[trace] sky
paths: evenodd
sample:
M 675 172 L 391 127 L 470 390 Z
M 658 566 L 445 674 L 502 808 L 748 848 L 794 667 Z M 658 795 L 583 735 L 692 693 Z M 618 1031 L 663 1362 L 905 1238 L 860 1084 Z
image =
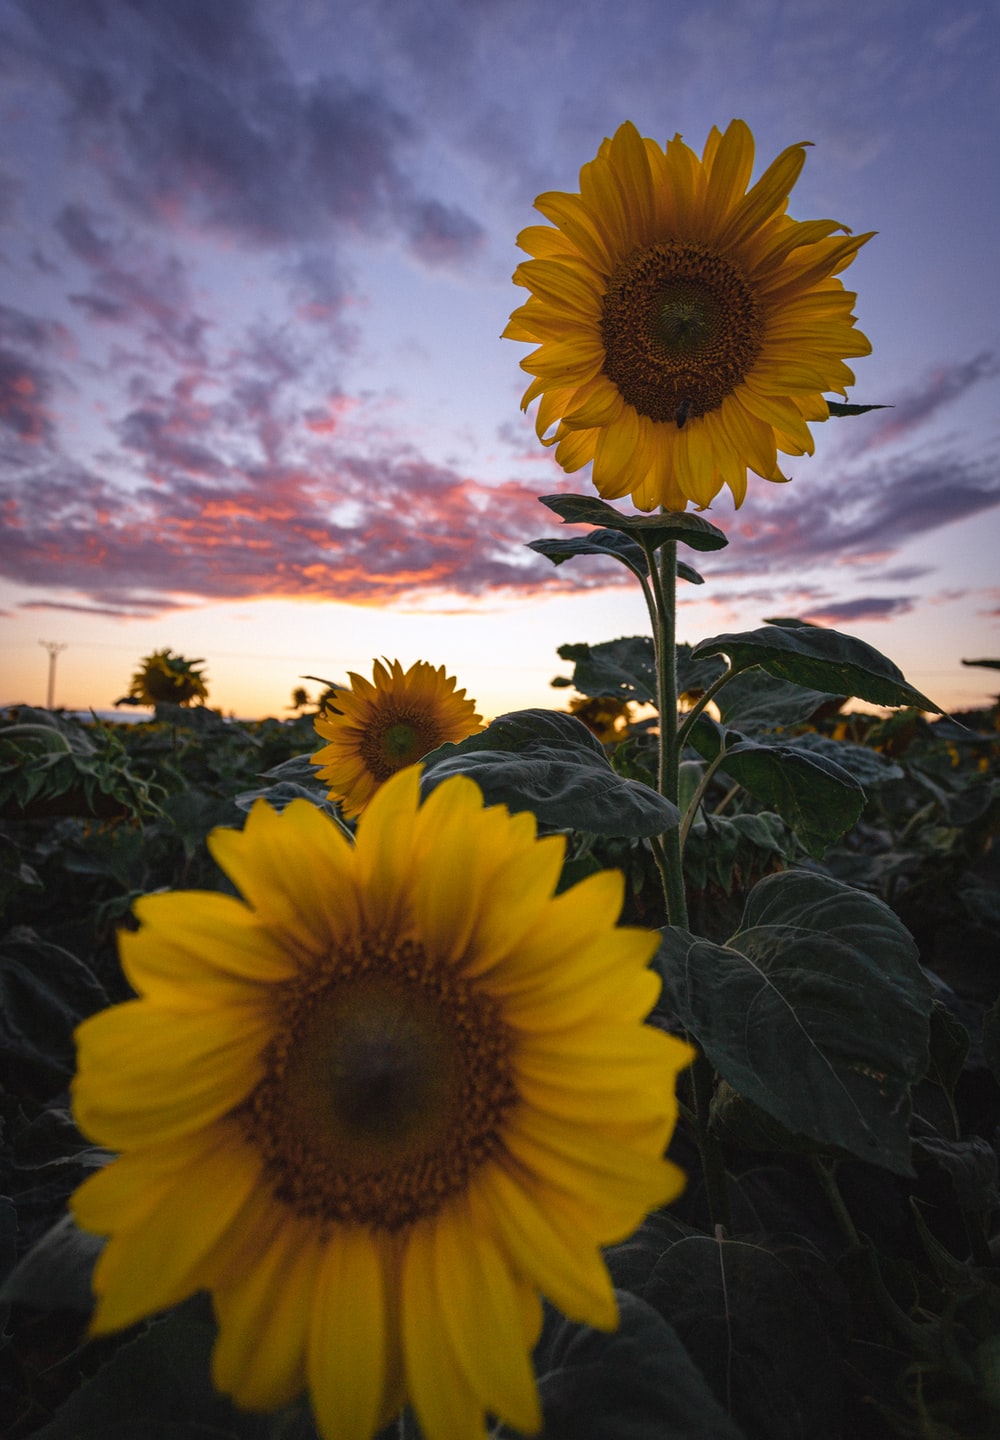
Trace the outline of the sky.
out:
M 993 0 L 846 0 L 835 6 L 806 0 L 356 0 L 0 0 L 0 703 L 44 704 L 54 645 L 56 705 L 103 708 L 125 693 L 140 657 L 165 647 L 205 663 L 210 703 L 236 716 L 284 715 L 303 674 L 339 681 L 381 656 L 444 665 L 489 717 L 520 706 L 564 706 L 549 680 L 571 672 L 557 646 L 647 632 L 646 610 L 629 574 L 611 561 L 578 559 L 557 569 L 524 545 L 563 528 L 536 498 L 561 489 L 593 494 L 588 470 L 565 477 L 520 410 L 525 346 L 499 338 L 523 294 L 510 281 L 540 191 L 577 189 L 579 169 L 625 118 L 662 143 L 678 132 L 700 153 L 709 129 L 742 117 L 757 137 L 757 174 L 789 143 L 813 142 L 789 213 L 879 232 L 844 276 L 873 354 L 856 362 L 852 401 L 892 407 L 815 426 L 816 455 L 792 461 L 788 486 L 752 478 L 739 512 L 725 491 L 706 516 L 730 535 L 728 549 L 694 559 L 707 583 L 683 588 L 678 637 L 687 642 L 793 615 L 855 634 L 889 655 L 918 689 L 951 710 L 982 704 L 996 688 L 991 672 L 960 661 L 1000 655 L 1000 483 L 997 128 L 1000 123 L 1000 11 Z

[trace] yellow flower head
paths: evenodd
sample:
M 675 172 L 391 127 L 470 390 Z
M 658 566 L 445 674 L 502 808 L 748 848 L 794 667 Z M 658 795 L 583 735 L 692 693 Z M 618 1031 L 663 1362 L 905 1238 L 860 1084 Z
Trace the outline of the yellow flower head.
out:
M 381 785 L 396 772 L 418 761 L 443 743 L 460 741 L 481 728 L 483 719 L 475 712 L 475 701 L 465 699 L 466 690 L 456 690 L 456 679 L 446 676 L 444 669 L 419 660 L 404 673 L 398 661 L 392 661 L 388 669 L 379 661 L 374 662 L 373 683 L 350 671 L 351 690 L 337 690 L 332 702 L 339 714 L 327 709 L 314 722 L 318 734 L 330 743 L 311 757 L 320 766 L 319 777 L 330 785 L 329 797 L 338 801 L 349 819 L 360 814 Z
M 786 148 L 748 191 L 755 144 L 746 123 L 734 119 L 724 134 L 712 128 L 701 159 L 677 136 L 663 148 L 626 122 L 580 173 L 580 194 L 546 192 L 534 203 L 553 226 L 530 226 L 517 241 L 533 258 L 519 265 L 513 277 L 532 297 L 513 314 L 504 335 L 540 346 L 520 363 L 535 378 L 523 396 L 523 408 L 540 396 L 536 427 L 543 444 L 555 444 L 557 461 L 570 473 L 593 461 L 592 481 L 606 500 L 630 495 L 639 509 L 707 507 L 725 484 L 742 504 L 748 467 L 766 480 L 783 481 L 776 454 L 813 453 L 808 422 L 829 418 L 823 391 L 843 393 L 854 378 L 843 357 L 869 354 L 871 344 L 854 326 L 854 296 L 835 278 L 871 235 L 853 236 L 832 219 L 797 222 L 785 215 L 789 194 L 804 164 L 805 145 Z
M 189 660 L 168 648 L 155 652 L 141 660 L 140 668 L 132 677 L 129 693 L 131 699 L 151 705 L 162 702 L 184 705 L 195 699 L 205 699 L 208 693 L 203 673 L 194 667 L 203 663 L 201 659 Z
M 445 780 L 422 806 L 415 766 L 385 783 L 359 823 L 355 846 L 318 807 L 296 800 L 281 814 L 258 801 L 243 831 L 215 830 L 211 852 L 244 896 L 199 892 L 150 895 L 136 904 L 140 928 L 119 938 L 123 967 L 138 997 L 83 1022 L 72 1104 L 83 1132 L 120 1155 L 76 1190 L 71 1207 L 80 1226 L 110 1238 L 96 1266 L 94 1334 L 116 1331 L 203 1288 L 211 1291 L 219 1324 L 212 1369 L 216 1386 L 250 1409 L 284 1406 L 307 1385 L 318 1427 L 327 1440 L 366 1440 L 410 1400 L 428 1440 L 485 1440 L 485 1411 L 526 1432 L 538 1431 L 541 1416 L 529 1357 L 541 1323 L 540 1291 L 576 1320 L 611 1330 L 618 1323 L 613 1289 L 599 1250 L 629 1235 L 649 1210 L 677 1196 L 684 1177 L 663 1155 L 676 1119 L 675 1075 L 692 1057 L 687 1045 L 643 1023 L 660 988 L 648 966 L 656 934 L 616 925 L 624 887 L 619 873 L 597 873 L 557 897 L 563 837 L 536 838 L 533 816 L 484 807 L 479 789 L 464 776 Z

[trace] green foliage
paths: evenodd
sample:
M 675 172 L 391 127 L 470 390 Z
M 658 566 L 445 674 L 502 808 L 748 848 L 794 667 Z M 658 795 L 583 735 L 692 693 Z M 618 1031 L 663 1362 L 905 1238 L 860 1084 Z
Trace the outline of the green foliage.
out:
M 540 501 L 569 524 L 587 524 L 606 528 L 628 537 L 641 546 L 655 551 L 667 543 L 679 541 L 694 549 L 705 552 L 721 549 L 729 543 L 725 534 L 700 516 L 689 512 L 648 515 L 624 514 L 597 497 L 564 494 L 539 497 Z
M 9 724 L 0 724 L 0 818 L 50 818 L 65 815 L 117 818 L 157 813 L 156 797 L 161 791 L 132 769 L 120 729 L 95 721 L 91 726 L 47 710 L 20 707 L 11 713 Z
M 540 710 L 525 710 L 500 717 L 484 730 L 457 743 L 443 745 L 425 757 L 423 782 L 426 794 L 451 775 L 466 774 L 478 784 L 487 803 L 504 803 L 512 813 L 531 809 L 543 828 L 574 830 L 596 834 L 634 837 L 656 835 L 677 824 L 680 817 L 675 805 L 641 782 L 624 778 L 613 769 L 599 740 L 579 721 L 570 715 Z
M 846 1152 L 901 1174 L 912 1174 L 908 1128 L 911 1086 L 926 1072 L 932 987 L 920 969 L 912 939 L 888 907 L 871 896 L 820 875 L 794 869 L 760 881 L 750 893 L 740 927 L 723 947 L 672 926 L 665 929 L 658 964 L 664 979 L 665 998 L 726 1082 L 788 1129 L 835 1151 Z
M 897 667 L 877 650 L 858 639 L 814 626 L 775 625 L 741 634 L 726 634 L 703 641 L 694 648 L 695 659 L 725 654 L 736 672 L 758 665 L 772 676 L 832 694 L 851 696 L 877 705 L 894 706 L 910 705 L 929 712 L 940 712 L 940 708 L 909 685 Z
M 649 564 L 641 545 L 624 532 L 606 528 L 598 528 L 581 537 L 567 538 L 546 538 L 528 542 L 527 547 L 547 557 L 557 566 L 577 556 L 599 556 L 615 558 L 626 566 L 638 577 L 645 579 L 649 574 Z M 677 568 L 678 576 L 694 584 L 704 584 L 703 577 L 689 565 L 678 561 Z
M 711 1228 L 689 1119 L 679 1125 L 671 1155 L 691 1176 L 687 1195 L 607 1254 L 623 1323 L 608 1335 L 549 1312 L 535 1354 L 547 1440 L 883 1440 L 986 1440 L 1000 1429 L 1000 1287 L 990 1251 L 1000 1213 L 995 1138 L 1000 1119 L 1000 894 L 997 735 L 903 710 L 888 718 L 843 713 L 848 683 L 774 674 L 758 662 L 717 688 L 720 722 L 703 715 L 687 732 L 679 810 L 689 810 L 684 855 L 692 929 L 667 929 L 658 961 L 665 989 L 653 1022 L 696 1035 L 710 1058 L 710 1127 L 724 1157 L 731 1215 L 724 1235 Z M 97 767 L 121 811 L 44 814 L 20 804 L 0 826 L 0 896 L 7 908 L 0 948 L 0 1122 L 3 1128 L 0 1254 L 8 1281 L 0 1299 L 0 1426 L 14 1440 L 211 1436 L 216 1440 L 315 1440 L 306 1404 L 265 1416 L 240 1412 L 211 1387 L 212 1314 L 201 1297 L 108 1340 L 85 1340 L 90 1273 L 100 1245 L 65 1219 L 66 1196 L 108 1156 L 76 1133 L 66 1106 L 76 1024 L 127 993 L 113 940 L 137 895 L 166 887 L 229 888 L 204 846 L 213 825 L 240 825 L 250 804 L 304 798 L 336 815 L 309 759 L 318 745 L 310 718 L 238 725 L 205 709 L 160 705 L 152 723 L 96 728 L 38 711 L 11 721 L 44 727 L 7 738 L 13 754 Z M 610 864 L 626 875 L 625 923 L 664 924 L 662 893 L 650 838 L 679 814 L 655 793 L 655 739 L 640 726 L 608 752 L 573 716 L 530 710 L 502 718 L 477 736 L 428 756 L 428 788 L 453 772 L 469 773 L 496 799 L 569 833 L 563 887 Z M 564 648 L 578 693 L 634 701 L 654 694 L 651 641 L 632 637 Z M 678 681 L 692 701 L 727 673 L 722 657 L 678 646 Z

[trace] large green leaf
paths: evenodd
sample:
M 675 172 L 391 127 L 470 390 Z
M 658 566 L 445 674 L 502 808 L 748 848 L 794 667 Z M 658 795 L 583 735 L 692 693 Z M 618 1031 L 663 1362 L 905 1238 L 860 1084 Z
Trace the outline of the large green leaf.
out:
M 907 683 L 901 671 L 889 659 L 863 641 L 812 625 L 792 627 L 769 626 L 750 632 L 721 635 L 705 640 L 695 647 L 694 657 L 726 654 L 737 671 L 759 665 L 771 675 L 832 694 L 851 696 L 879 705 L 906 706 L 941 713 L 938 706 Z
M 542 503 L 561 517 L 568 524 L 583 523 L 615 530 L 637 541 L 656 548 L 673 541 L 679 541 L 699 551 L 714 551 L 725 547 L 729 541 L 723 532 L 699 516 L 688 512 L 646 515 L 624 514 L 596 497 L 566 494 L 539 497 Z
M 718 1400 L 749 1436 L 780 1440 L 841 1440 L 843 1415 L 842 1366 L 834 1339 L 839 1319 L 838 1308 L 820 1304 L 820 1286 L 815 1283 L 816 1259 L 804 1251 L 777 1254 L 759 1244 L 692 1236 L 673 1244 L 661 1257 L 640 1293 L 674 1328 Z
M 716 700 L 723 722 L 752 735 L 775 734 L 787 732 L 810 720 L 818 711 L 830 706 L 835 712 L 846 696 L 803 686 L 774 676 L 759 668 L 755 667 L 740 672 L 729 678 L 717 693 Z M 714 663 L 722 667 L 722 661 L 715 656 L 713 660 L 702 659 L 699 663 L 703 665 Z
M 810 854 L 820 859 L 830 844 L 856 823 L 865 805 L 865 791 L 849 772 L 824 756 L 801 751 L 789 745 L 762 745 L 746 739 L 727 749 L 722 768 L 764 806 L 777 812 L 793 830 Z
M 423 786 L 426 794 L 451 775 L 466 774 L 478 784 L 488 804 L 504 803 L 512 812 L 531 810 L 547 829 L 575 829 L 596 834 L 636 838 L 661 833 L 680 822 L 678 808 L 645 784 L 619 776 L 612 768 L 602 746 L 585 725 L 566 713 L 527 709 L 500 717 L 484 730 L 456 744 L 442 745 L 424 760 Z
M 725 946 L 712 944 L 674 926 L 666 929 L 659 959 L 667 999 L 726 1081 L 791 1130 L 901 1174 L 912 1174 L 909 1137 L 910 1088 L 926 1072 L 932 988 L 918 964 L 915 943 L 891 910 L 875 897 L 819 874 L 794 869 L 762 880 L 750 894 L 740 928 Z
M 527 547 L 549 559 L 557 566 L 579 555 L 609 556 L 619 560 L 637 575 L 646 578 L 650 572 L 645 553 L 640 545 L 625 533 L 603 527 L 583 536 L 571 538 L 544 538 L 527 543 Z M 677 575 L 693 584 L 704 584 L 702 575 L 685 563 L 677 561 Z
M 793 748 L 832 761 L 852 775 L 859 783 L 867 788 L 875 788 L 890 781 L 902 779 L 905 772 L 894 760 L 868 747 L 850 742 L 837 740 L 811 732 L 790 739 L 787 743 Z
M 647 636 L 632 636 L 592 645 L 583 643 L 561 645 L 558 649 L 559 657 L 575 662 L 572 684 L 579 693 L 592 698 L 608 697 L 641 703 L 656 704 L 656 672 L 653 640 Z
M 544 1440 L 745 1440 L 744 1434 L 724 1410 L 675 1333 L 654 1308 L 630 1292 L 619 1290 L 620 1327 L 609 1334 L 553 1316 L 535 1353 L 544 1418 Z M 503 1426 L 498 1435 L 513 1440 L 514 1432 Z
M 811 854 L 820 859 L 827 848 L 858 820 L 865 806 L 866 792 L 852 774 L 827 756 L 788 743 L 764 744 L 743 738 L 737 731 L 726 731 L 703 715 L 691 730 L 690 742 L 707 761 L 715 759 L 723 742 L 726 747 L 721 769 L 764 806 L 777 812 Z

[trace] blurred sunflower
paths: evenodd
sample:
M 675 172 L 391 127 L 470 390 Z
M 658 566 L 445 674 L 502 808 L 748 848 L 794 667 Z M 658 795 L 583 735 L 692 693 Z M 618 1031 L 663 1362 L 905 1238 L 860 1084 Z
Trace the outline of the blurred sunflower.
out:
M 82 1023 L 72 1104 L 85 1134 L 121 1154 L 77 1189 L 71 1207 L 81 1227 L 110 1237 L 95 1270 L 95 1335 L 120 1329 L 201 1289 L 211 1290 L 219 1325 L 212 1370 L 216 1386 L 249 1408 L 282 1407 L 308 1387 L 318 1428 L 330 1440 L 366 1440 L 410 1400 L 427 1440 L 485 1439 L 484 1411 L 528 1433 L 542 1424 L 529 1355 L 541 1325 L 540 1291 L 574 1319 L 609 1330 L 618 1324 L 614 1294 L 600 1249 L 629 1235 L 649 1210 L 677 1196 L 684 1177 L 663 1155 L 676 1119 L 675 1079 L 691 1057 L 687 1045 L 644 1023 L 660 984 L 648 967 L 657 935 L 616 925 L 624 892 L 621 875 L 605 871 L 556 896 L 564 838 L 536 838 L 534 817 L 483 806 L 479 789 L 464 776 L 444 781 L 421 807 L 415 766 L 384 785 L 359 823 L 356 846 L 316 806 L 296 800 L 280 814 L 258 801 L 242 831 L 215 830 L 209 848 L 245 898 L 201 891 L 151 895 L 136 903 L 140 929 L 119 935 L 123 967 L 138 996 Z
M 204 700 L 208 693 L 203 673 L 194 667 L 203 664 L 202 658 L 189 660 L 168 648 L 155 652 L 141 660 L 139 670 L 133 675 L 128 695 L 122 703 L 154 704 L 165 702 L 186 705 L 197 699 Z
M 593 460 L 593 482 L 606 500 L 630 495 L 639 509 L 706 507 L 726 484 L 739 507 L 745 495 L 747 468 L 770 481 L 785 481 L 776 455 L 812 453 L 814 446 L 807 422 L 829 418 L 823 390 L 843 394 L 854 378 L 843 357 L 869 354 L 870 342 L 854 327 L 853 296 L 836 278 L 871 235 L 854 236 L 834 220 L 793 221 L 785 213 L 789 195 L 805 161 L 801 143 L 784 150 L 749 191 L 755 144 L 746 123 L 734 119 L 724 134 L 712 128 L 701 159 L 677 136 L 663 148 L 626 122 L 580 173 L 580 194 L 546 192 L 534 203 L 553 226 L 530 226 L 517 241 L 533 258 L 519 264 L 513 279 L 532 293 L 504 330 L 505 337 L 540 344 L 521 364 L 535 378 L 523 395 L 523 408 L 541 396 L 535 428 L 569 473 Z
M 321 766 L 318 777 L 330 785 L 329 797 L 338 800 L 346 817 L 358 816 L 381 785 L 396 772 L 418 761 L 442 743 L 459 741 L 481 728 L 482 720 L 464 689 L 456 691 L 456 679 L 446 676 L 444 669 L 419 660 L 405 672 L 398 661 L 391 662 L 388 669 L 376 660 L 371 683 L 354 672 L 348 672 L 351 688 L 339 690 L 314 723 L 319 736 L 331 742 L 311 757 L 314 764 Z

